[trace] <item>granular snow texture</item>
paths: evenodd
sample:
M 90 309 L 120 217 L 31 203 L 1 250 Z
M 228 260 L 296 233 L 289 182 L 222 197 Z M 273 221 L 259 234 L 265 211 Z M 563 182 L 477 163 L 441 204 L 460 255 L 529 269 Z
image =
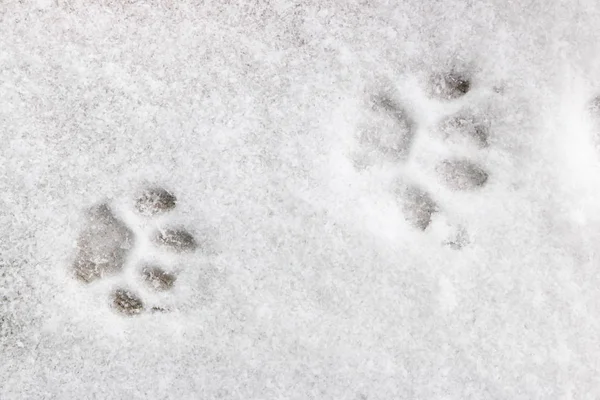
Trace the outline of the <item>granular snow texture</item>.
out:
M 0 399 L 441 399 L 600 399 L 600 255 L 600 56 L 600 4 L 596 1 L 466 1 L 218 1 L 4 0 L 0 10 Z

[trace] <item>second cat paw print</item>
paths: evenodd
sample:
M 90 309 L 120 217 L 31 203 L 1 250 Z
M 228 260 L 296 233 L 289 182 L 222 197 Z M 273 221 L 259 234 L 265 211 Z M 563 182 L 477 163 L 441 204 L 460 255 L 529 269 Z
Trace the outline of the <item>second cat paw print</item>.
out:
M 414 83 L 398 85 L 396 89 L 390 90 L 393 84 L 383 85 L 388 89 L 365 95 L 364 117 L 357 126 L 353 152 L 348 155 L 357 172 L 373 179 L 396 177 L 388 192 L 397 199 L 399 207 L 407 223 L 414 228 L 440 238 L 440 243 L 453 249 L 461 249 L 470 242 L 468 229 L 449 208 L 451 198 L 460 196 L 464 193 L 481 191 L 493 179 L 485 164 L 485 153 L 493 141 L 491 124 L 482 105 L 486 92 L 473 84 L 471 70 L 461 71 L 455 68 L 447 72 L 437 72 L 421 82 L 426 86 L 418 86 L 417 80 L 405 78 Z M 411 97 L 411 91 L 418 93 Z

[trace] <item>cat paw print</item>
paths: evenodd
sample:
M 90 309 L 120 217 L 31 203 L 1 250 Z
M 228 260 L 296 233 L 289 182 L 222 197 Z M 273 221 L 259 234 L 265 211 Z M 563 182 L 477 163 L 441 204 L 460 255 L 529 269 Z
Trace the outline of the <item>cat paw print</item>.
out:
M 194 235 L 187 228 L 177 225 L 173 226 L 169 215 L 176 212 L 178 200 L 174 194 L 160 186 L 143 189 L 132 204 L 125 205 L 119 214 L 116 207 L 107 202 L 91 207 L 86 214 L 86 225 L 79 235 L 77 242 L 77 251 L 71 267 L 73 277 L 83 284 L 90 285 L 102 280 L 112 279 L 116 282 L 108 300 L 112 308 L 118 313 L 124 316 L 133 316 L 148 312 L 164 312 L 169 310 L 159 304 L 151 304 L 144 300 L 144 293 L 149 297 L 155 297 L 150 293 L 169 293 L 177 285 L 178 274 L 168 263 L 176 264 L 184 253 L 193 253 L 200 247 Z
M 489 172 L 481 162 L 485 151 L 490 145 L 491 124 L 484 111 L 477 110 L 477 101 L 469 98 L 472 91 L 477 90 L 468 73 L 462 73 L 452 70 L 446 73 L 436 73 L 425 80 L 426 84 L 417 100 L 409 100 L 387 89 L 369 98 L 365 112 L 367 116 L 359 127 L 356 141 L 358 145 L 351 157 L 358 173 L 375 166 L 392 171 L 388 174 L 396 176 L 390 192 L 397 198 L 404 218 L 409 225 L 420 231 L 436 231 L 443 244 L 453 249 L 461 249 L 470 242 L 468 231 L 452 214 L 444 200 L 452 196 L 459 196 L 463 193 L 481 190 L 490 180 Z

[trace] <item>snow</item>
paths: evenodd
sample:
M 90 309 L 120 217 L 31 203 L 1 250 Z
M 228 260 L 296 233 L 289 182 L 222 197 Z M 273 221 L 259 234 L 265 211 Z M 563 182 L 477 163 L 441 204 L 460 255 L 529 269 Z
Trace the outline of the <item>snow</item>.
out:
M 597 243 L 600 238 L 598 122 L 589 109 L 589 101 L 600 93 L 600 58 L 596 56 L 600 7 L 597 2 L 403 1 L 206 2 L 65 0 L 31 3 L 8 0 L 0 4 L 0 226 L 0 399 L 391 399 L 594 399 L 600 396 L 599 286 Z M 180 272 L 173 292 L 145 295 L 144 301 L 166 305 L 171 311 L 126 318 L 111 310 L 108 294 L 124 282 L 142 292 L 133 270 L 84 286 L 68 274 L 88 207 L 106 199 L 139 236 L 167 220 L 144 221 L 130 208 L 136 192 L 151 183 L 169 188 L 180 201 L 169 221 L 189 227 L 205 246 L 201 252 L 173 257 L 159 252 L 147 241 L 134 252 L 135 259 L 156 258 Z M 367 109 L 368 99 L 381 92 L 390 93 L 420 122 L 407 159 L 394 160 L 366 151 L 357 137 L 363 125 L 385 123 Z M 483 148 L 442 140 L 436 128 L 440 120 L 469 108 L 490 122 L 490 146 Z M 476 190 L 458 191 L 441 184 L 434 166 L 454 156 L 467 157 L 490 173 L 486 184 Z M 398 188 L 418 183 L 441 207 L 425 232 L 407 224 Z M 439 101 L 426 93 L 429 76 L 453 69 L 470 70 L 473 89 L 454 101 Z M 460 249 L 447 244 L 461 239 Z

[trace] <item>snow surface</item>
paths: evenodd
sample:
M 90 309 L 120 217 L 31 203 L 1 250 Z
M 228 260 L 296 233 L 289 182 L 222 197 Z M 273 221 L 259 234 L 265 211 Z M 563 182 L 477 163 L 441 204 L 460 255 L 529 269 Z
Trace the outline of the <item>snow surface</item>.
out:
M 179 1 L 41 0 L 35 3 L 4 0 L 0 5 L 0 289 L 0 399 L 600 399 L 600 285 L 598 243 L 600 239 L 600 154 L 595 147 L 597 126 L 586 105 L 599 92 L 600 3 L 594 0 L 472 1 L 463 0 L 357 1 Z M 84 287 L 68 273 L 86 207 L 111 198 L 126 219 L 132 194 L 146 183 L 158 183 L 174 191 L 180 200 L 177 217 L 209 242 L 211 250 L 182 258 L 177 289 L 164 297 L 174 311 L 124 319 L 107 306 L 108 293 L 121 277 Z M 383 87 L 393 87 L 405 106 L 421 121 L 409 161 L 395 164 L 381 159 L 369 168 L 356 168 L 352 159 L 361 149 L 355 133 L 371 119 L 364 101 Z M 431 128 L 443 117 L 473 106 L 491 123 L 490 147 L 482 150 L 436 140 Z M 444 208 L 429 230 L 422 232 L 407 224 L 391 188 L 398 176 L 421 183 Z M 447 190 L 433 178 L 435 163 L 452 154 L 468 155 L 484 166 L 491 176 L 482 190 L 459 192 Z M 428 74 L 446 70 L 456 62 L 473 70 L 473 89 L 458 101 L 440 102 L 428 97 L 424 83 Z M 469 244 L 458 251 L 442 244 L 457 226 L 469 235 Z

